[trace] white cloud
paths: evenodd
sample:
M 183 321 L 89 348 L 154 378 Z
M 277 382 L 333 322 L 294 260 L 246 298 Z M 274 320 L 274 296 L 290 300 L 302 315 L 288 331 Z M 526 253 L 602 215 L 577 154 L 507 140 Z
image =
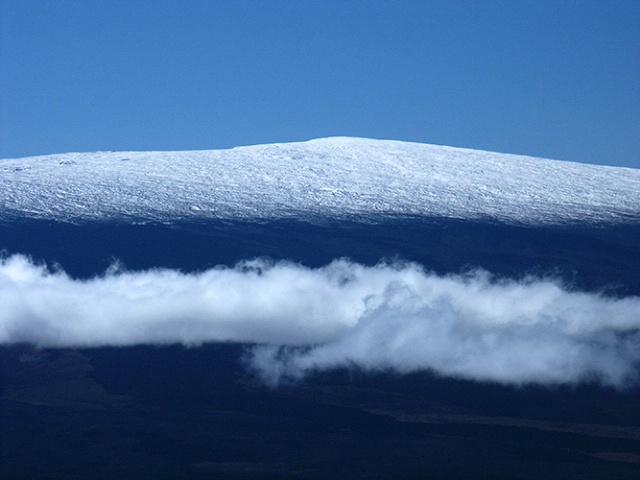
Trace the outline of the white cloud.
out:
M 249 353 L 249 364 L 269 383 L 301 378 L 314 371 L 351 366 L 402 373 L 428 369 L 441 375 L 513 384 L 527 383 L 558 384 L 594 380 L 621 388 L 635 382 L 640 362 L 640 297 L 610 298 L 597 294 L 569 291 L 551 280 L 495 280 L 486 272 L 444 277 L 430 273 L 411 263 L 368 267 L 339 259 L 318 270 L 284 262 L 252 261 L 190 274 L 169 270 L 134 272 L 113 272 L 88 280 L 74 280 L 61 271 L 52 272 L 17 254 L 0 261 L 0 344 L 26 342 L 45 347 L 183 343 L 189 345 L 224 341 L 258 343 Z

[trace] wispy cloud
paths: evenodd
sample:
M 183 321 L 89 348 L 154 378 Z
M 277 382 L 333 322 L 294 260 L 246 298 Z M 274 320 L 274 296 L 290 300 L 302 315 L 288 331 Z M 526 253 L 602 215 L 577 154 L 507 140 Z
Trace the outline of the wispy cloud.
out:
M 0 344 L 24 342 L 46 347 L 185 343 L 189 345 L 227 341 L 259 344 L 249 349 L 248 362 L 268 384 L 299 379 L 312 372 L 346 366 L 402 373 L 429 370 L 441 375 L 512 384 L 533 383 L 552 384 L 594 381 L 622 388 L 635 382 L 640 364 L 640 297 L 610 298 L 598 294 L 570 291 L 554 281 L 540 279 L 500 280 L 483 271 L 465 275 L 437 276 L 414 264 L 400 263 L 369 267 L 339 259 L 322 268 L 312 269 L 290 263 L 259 260 L 187 274 L 172 270 L 152 270 L 140 272 L 111 271 L 90 280 L 75 280 L 61 271 L 51 271 L 18 254 L 0 261 Z

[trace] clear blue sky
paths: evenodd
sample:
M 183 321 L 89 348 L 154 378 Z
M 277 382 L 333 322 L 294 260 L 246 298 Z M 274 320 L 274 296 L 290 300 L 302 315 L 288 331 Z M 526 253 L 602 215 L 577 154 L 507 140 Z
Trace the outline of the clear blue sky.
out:
M 640 167 L 640 1 L 549 1 L 307 0 L 197 1 L 129 0 L 0 0 L 0 158 L 78 151 L 113 150 L 177 150 L 225 148 L 248 144 L 296 141 L 339 135 L 406 140 L 594 163 Z

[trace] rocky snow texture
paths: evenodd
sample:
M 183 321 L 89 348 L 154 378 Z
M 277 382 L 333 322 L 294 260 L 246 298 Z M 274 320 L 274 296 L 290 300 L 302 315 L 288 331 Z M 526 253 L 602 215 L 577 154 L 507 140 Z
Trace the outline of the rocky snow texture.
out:
M 251 220 L 294 219 L 316 221 L 325 219 L 376 222 L 390 217 L 411 216 L 491 221 L 526 225 L 576 223 L 602 224 L 640 222 L 640 170 L 625 168 L 591 165 L 415 143 L 353 138 L 326 138 L 306 142 L 240 147 L 228 150 L 173 152 L 112 152 L 78 153 L 0 160 L 0 220 L 25 219 L 44 219 L 73 222 L 118 220 L 133 223 L 222 219 Z

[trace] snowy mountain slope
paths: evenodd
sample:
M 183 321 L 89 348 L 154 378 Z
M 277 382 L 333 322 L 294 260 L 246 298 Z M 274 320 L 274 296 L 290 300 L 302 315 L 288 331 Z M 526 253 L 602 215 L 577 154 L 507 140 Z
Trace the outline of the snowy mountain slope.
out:
M 329 138 L 300 143 L 262 145 L 212 151 L 166 152 L 112 152 L 78 153 L 0 160 L 0 220 L 43 219 L 71 222 L 115 220 L 136 223 L 153 221 L 169 223 L 180 220 L 233 219 L 262 220 L 286 218 L 297 219 L 351 219 L 373 222 L 400 215 L 496 221 L 513 224 L 624 223 L 640 221 L 640 170 L 582 164 L 415 143 L 348 138 Z

